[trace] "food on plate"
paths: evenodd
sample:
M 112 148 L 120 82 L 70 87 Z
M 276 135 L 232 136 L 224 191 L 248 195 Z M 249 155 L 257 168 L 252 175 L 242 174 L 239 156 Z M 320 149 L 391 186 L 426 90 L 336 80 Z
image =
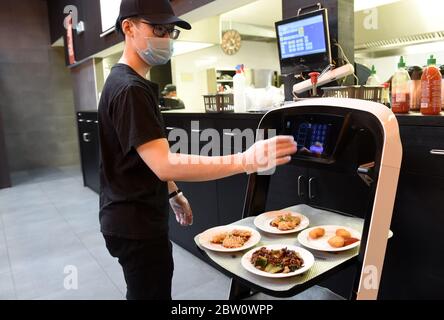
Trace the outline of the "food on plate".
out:
M 344 246 L 348 246 L 352 244 L 360 241 L 360 240 L 356 238 L 350 238 L 352 237 L 345 239 L 344 242 Z
M 309 237 L 312 239 L 317 239 L 323 237 L 325 234 L 325 229 L 321 228 L 315 228 L 309 232 Z
M 223 232 L 225 233 L 219 233 L 221 234 L 214 235 L 211 241 L 213 243 L 218 244 L 222 244 L 225 239 L 228 235 L 228 232 Z
M 338 231 L 336 232 L 336 236 L 330 239 L 329 239 L 328 243 L 333 247 L 336 248 L 340 248 L 348 246 L 352 244 L 360 241 L 360 240 L 356 238 L 352 238 L 350 233 L 347 231 L 343 229 L 338 229 Z M 347 233 L 343 232 L 337 232 L 341 230 L 348 232 Z M 337 235 L 342 233 L 342 236 Z
M 344 229 L 337 229 L 336 232 L 336 236 L 339 236 L 345 239 L 351 238 L 351 233 L 348 231 Z
M 274 274 L 279 273 L 288 273 L 296 271 L 304 266 L 304 261 L 300 255 L 295 251 L 285 248 L 278 250 L 269 250 L 263 247 L 252 254 L 251 263 L 258 269 L 265 272 Z
M 295 216 L 290 212 L 281 212 L 284 213 L 280 215 L 271 221 L 270 225 L 277 228 L 282 231 L 286 231 L 295 229 L 301 223 L 301 219 L 299 216 Z
M 219 244 L 226 248 L 239 248 L 241 247 L 251 238 L 252 234 L 250 231 L 246 230 L 238 230 L 236 229 L 230 232 L 225 232 L 214 235 L 210 243 Z
M 344 247 L 345 241 L 346 240 L 342 237 L 338 236 L 334 236 L 328 240 L 329 245 L 335 248 L 340 248 Z

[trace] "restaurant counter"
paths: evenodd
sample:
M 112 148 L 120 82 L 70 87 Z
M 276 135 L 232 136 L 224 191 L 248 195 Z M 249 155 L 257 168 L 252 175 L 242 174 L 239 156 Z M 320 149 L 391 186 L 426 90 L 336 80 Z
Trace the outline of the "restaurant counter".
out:
M 444 296 L 444 251 L 440 248 L 442 229 L 444 222 L 444 156 L 444 116 L 424 116 L 412 114 L 397 116 L 403 147 L 403 159 L 391 228 L 394 234 L 388 245 L 380 292 L 380 297 L 386 299 L 423 299 Z M 274 210 L 301 204 L 317 205 L 323 202 L 334 204 L 336 210 L 344 212 L 354 212 L 358 215 L 363 202 L 358 193 L 363 187 L 357 178 L 343 179 L 333 172 L 325 175 L 315 170 L 308 172 L 294 166 L 279 167 L 272 177 L 266 210 Z M 194 237 L 203 231 L 214 226 L 225 225 L 241 219 L 248 175 L 237 175 L 228 178 L 202 183 L 178 183 L 193 208 L 194 218 L 194 225 L 185 229 L 179 226 L 172 214 L 170 221 L 170 234 L 173 241 L 198 257 L 202 258 L 194 243 Z M 231 135 L 223 130 L 241 129 L 256 129 L 263 113 L 227 113 L 215 114 L 182 110 L 162 112 L 168 133 L 175 128 L 179 128 L 198 138 L 202 130 L 211 128 L 217 130 L 222 136 Z M 88 158 L 91 152 L 91 144 L 84 141 L 84 129 L 78 131 L 81 143 L 82 149 L 82 165 L 86 186 L 90 180 L 87 175 L 94 175 L 93 180 L 98 178 L 98 151 L 95 159 Z M 316 178 L 320 190 L 315 201 L 307 201 L 298 197 L 298 179 L 300 175 Z M 333 278 L 325 284 L 339 294 L 350 290 L 339 283 L 350 283 L 342 278 Z M 327 191 L 331 188 L 341 188 L 346 191 L 341 199 L 331 197 Z M 90 113 L 79 113 L 79 119 L 88 115 L 93 120 L 97 118 L 97 111 Z M 90 141 L 98 141 L 94 136 L 88 136 Z M 206 141 L 199 144 L 199 149 L 209 142 Z M 99 144 L 95 142 L 92 148 L 97 149 Z M 199 121 L 198 127 L 191 122 Z M 83 121 L 78 127 L 87 125 Z M 89 124 L 97 127 L 94 121 Z M 243 149 L 248 147 L 245 143 Z

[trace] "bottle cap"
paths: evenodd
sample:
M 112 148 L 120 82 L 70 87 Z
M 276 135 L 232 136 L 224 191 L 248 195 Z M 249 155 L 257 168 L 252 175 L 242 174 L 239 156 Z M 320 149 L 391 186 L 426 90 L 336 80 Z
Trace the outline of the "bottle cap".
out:
M 402 55 L 400 58 L 400 60 L 398 64 L 398 68 L 405 68 L 406 66 L 406 64 Z
M 430 66 L 432 65 L 436 65 L 437 60 L 436 59 L 434 56 L 435 55 L 431 55 L 429 59 L 427 61 L 427 65 Z

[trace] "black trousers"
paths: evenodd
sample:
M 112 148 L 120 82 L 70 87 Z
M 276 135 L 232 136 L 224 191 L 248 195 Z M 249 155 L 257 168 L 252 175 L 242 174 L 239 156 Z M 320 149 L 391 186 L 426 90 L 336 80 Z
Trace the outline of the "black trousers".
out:
M 127 286 L 127 292 L 126 296 L 127 300 L 171 300 L 171 289 L 174 266 L 172 252 L 172 245 L 167 236 L 156 240 L 133 240 L 104 235 L 107 248 L 111 255 L 117 258 L 123 269 L 124 276 Z

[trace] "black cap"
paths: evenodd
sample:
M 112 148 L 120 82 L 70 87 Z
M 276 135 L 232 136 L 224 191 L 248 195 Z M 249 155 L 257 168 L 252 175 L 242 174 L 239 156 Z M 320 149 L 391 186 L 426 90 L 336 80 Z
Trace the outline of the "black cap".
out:
M 116 30 L 121 31 L 121 24 L 124 19 L 131 17 L 140 17 L 153 24 L 174 24 L 183 29 L 190 30 L 191 26 L 189 23 L 177 17 L 173 10 L 169 0 L 122 0 L 120 8 L 120 12 L 116 24 Z

